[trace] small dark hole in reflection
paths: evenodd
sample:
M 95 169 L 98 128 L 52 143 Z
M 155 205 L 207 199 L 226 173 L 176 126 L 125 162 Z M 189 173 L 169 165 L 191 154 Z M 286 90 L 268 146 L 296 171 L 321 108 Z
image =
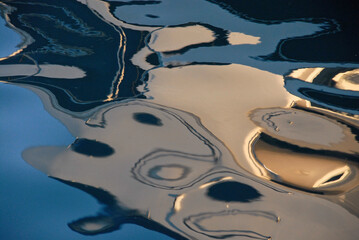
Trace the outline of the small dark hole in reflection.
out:
M 159 18 L 159 16 L 150 14 L 146 14 L 147 17 L 152 18 Z
M 331 178 L 328 180 L 323 183 L 327 183 L 338 180 L 343 176 L 343 173 L 336 175 Z
M 146 61 L 151 64 L 155 66 L 159 65 L 160 63 L 160 62 L 156 53 L 153 53 L 151 54 L 146 57 Z
M 98 142 L 98 141 L 81 138 L 79 138 L 71 145 L 71 149 L 76 152 L 82 154 L 89 156 L 102 157 L 110 156 L 114 153 L 114 149 L 108 145 L 104 143 Z
M 161 120 L 155 116 L 151 114 L 147 113 L 134 113 L 133 118 L 138 122 L 145 124 L 157 126 L 161 126 L 163 125 Z
M 220 201 L 229 202 L 250 202 L 254 200 L 259 199 L 262 195 L 254 188 L 248 185 L 237 182 L 231 181 L 227 181 L 229 182 L 224 182 L 218 183 L 212 186 L 208 189 L 207 195 L 213 199 Z

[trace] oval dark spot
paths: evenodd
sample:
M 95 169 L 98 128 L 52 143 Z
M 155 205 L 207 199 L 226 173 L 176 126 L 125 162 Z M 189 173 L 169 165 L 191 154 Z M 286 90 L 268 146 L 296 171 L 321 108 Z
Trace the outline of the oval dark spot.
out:
M 155 116 L 151 114 L 147 113 L 135 113 L 134 112 L 133 117 L 136 121 L 141 123 L 144 124 L 152 125 L 157 126 L 161 126 L 163 125 L 161 120 Z
M 254 200 L 259 199 L 262 195 L 254 188 L 248 185 L 237 182 L 232 181 L 229 181 L 225 182 L 221 182 L 214 185 L 209 188 L 207 194 L 210 198 L 220 201 L 229 202 L 250 202 Z
M 150 18 L 159 18 L 159 16 L 150 14 L 148 14 L 144 15 Z
M 73 144 L 71 144 L 71 149 L 76 152 L 82 154 L 89 156 L 100 157 L 104 157 L 112 155 L 114 153 L 114 149 L 108 145 L 95 140 L 91 140 L 82 138 L 77 138 Z

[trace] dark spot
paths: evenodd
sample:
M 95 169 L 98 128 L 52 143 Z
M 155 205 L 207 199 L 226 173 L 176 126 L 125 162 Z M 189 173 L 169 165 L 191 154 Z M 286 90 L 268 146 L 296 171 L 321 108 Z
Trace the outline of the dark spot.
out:
M 159 18 L 159 16 L 150 14 L 148 14 L 144 15 L 150 18 Z
M 221 182 L 214 185 L 209 188 L 207 194 L 210 198 L 220 201 L 229 202 L 250 202 L 254 200 L 259 199 L 262 195 L 254 188 L 248 185 L 237 182 L 232 181 L 229 181 L 225 182 Z
M 161 126 L 163 125 L 161 120 L 155 116 L 151 114 L 147 113 L 134 113 L 133 116 L 134 119 L 138 122 L 145 124 L 157 126 Z
M 150 63 L 151 65 L 158 66 L 160 63 L 159 59 L 156 53 L 151 53 L 153 54 L 148 54 L 150 55 L 146 56 L 146 62 Z
M 106 157 L 111 155 L 114 153 L 114 149 L 108 145 L 95 140 L 91 140 L 82 138 L 79 138 L 71 145 L 71 149 L 76 152 L 82 154 L 89 156 L 100 157 Z
M 326 183 L 333 182 L 339 180 L 344 174 L 345 173 L 341 173 L 339 174 L 334 176 L 328 180 L 323 183 Z

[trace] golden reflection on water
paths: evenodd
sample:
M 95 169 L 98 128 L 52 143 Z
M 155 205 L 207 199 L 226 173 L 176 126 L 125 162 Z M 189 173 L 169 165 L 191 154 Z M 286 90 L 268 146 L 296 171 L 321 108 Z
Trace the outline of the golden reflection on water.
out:
M 349 210 L 353 205 L 330 198 L 315 197 L 295 191 L 292 195 L 274 185 L 259 181 L 233 163 L 232 153 L 208 128 L 204 128 L 202 121 L 192 114 L 148 101 L 136 100 L 119 103 L 110 103 L 89 114 L 87 121 L 72 119 L 65 120 L 70 116 L 51 108 L 49 112 L 61 119 L 78 139 L 68 147 L 38 147 L 29 149 L 24 152 L 24 159 L 33 166 L 54 178 L 107 192 L 113 197 L 114 202 L 107 206 L 109 215 L 84 218 L 69 224 L 75 231 L 91 234 L 104 232 L 119 224 L 117 219 L 121 216 L 145 216 L 148 220 L 157 222 L 174 232 L 190 238 L 197 237 L 219 238 L 229 235 L 236 237 L 248 236 L 259 239 L 277 238 L 282 239 L 290 238 L 295 231 L 311 233 L 305 237 L 319 237 L 311 234 L 319 226 L 302 224 L 305 222 L 314 222 L 323 224 L 320 231 L 334 233 L 329 230 L 338 228 L 337 219 L 347 219 L 343 224 L 350 228 L 357 222 L 352 214 L 341 210 L 343 206 Z M 339 158 L 296 152 L 271 145 L 259 139 L 252 148 L 259 162 L 278 176 L 274 181 L 305 190 L 327 192 L 333 194 L 345 193 L 357 186 L 357 165 Z M 81 153 L 81 141 L 95 139 L 97 143 L 103 143 L 114 149 L 113 153 L 102 157 L 90 152 Z M 234 186 L 228 188 L 230 195 L 223 189 L 218 187 L 226 184 Z M 46 105 L 46 93 L 38 92 Z M 248 117 L 248 126 L 256 127 Z M 342 173 L 344 173 L 330 182 L 330 178 Z M 219 194 L 210 193 L 219 188 Z M 354 198 L 354 209 L 350 211 L 356 214 Z M 291 109 L 281 109 L 287 112 Z M 247 195 L 241 195 L 245 190 Z
M 152 101 L 157 103 L 162 104 L 194 113 L 200 118 L 204 125 L 228 147 L 234 156 L 238 164 L 248 170 L 252 168 L 246 158 L 245 152 L 242 150 L 249 144 L 243 141 L 253 130 L 257 128 L 250 120 L 247 113 L 258 106 L 268 107 L 273 106 L 289 106 L 292 101 L 297 98 L 290 95 L 283 87 L 283 82 L 280 76 L 253 68 L 236 64 L 221 66 L 210 66 L 202 65 L 181 67 L 169 69 L 165 68 L 160 68 L 149 71 L 149 81 L 147 86 L 150 90 L 146 95 L 153 97 Z
M 154 51 L 165 52 L 177 50 L 193 44 L 206 43 L 211 42 L 215 40 L 214 33 L 208 29 L 203 26 L 197 25 L 181 27 L 170 27 L 162 28 L 151 33 L 151 38 L 147 46 Z

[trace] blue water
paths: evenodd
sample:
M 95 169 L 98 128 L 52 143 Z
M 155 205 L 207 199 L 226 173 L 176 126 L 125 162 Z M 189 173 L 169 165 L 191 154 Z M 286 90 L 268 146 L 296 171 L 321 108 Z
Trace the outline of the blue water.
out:
M 358 234 L 359 200 L 359 64 L 357 4 L 349 0 L 338 3 L 331 1 L 280 1 L 276 2 L 196 0 L 176 1 L 80 1 L 4 1 L 0 0 L 0 204 L 0 239 L 292 239 L 356 239 Z

